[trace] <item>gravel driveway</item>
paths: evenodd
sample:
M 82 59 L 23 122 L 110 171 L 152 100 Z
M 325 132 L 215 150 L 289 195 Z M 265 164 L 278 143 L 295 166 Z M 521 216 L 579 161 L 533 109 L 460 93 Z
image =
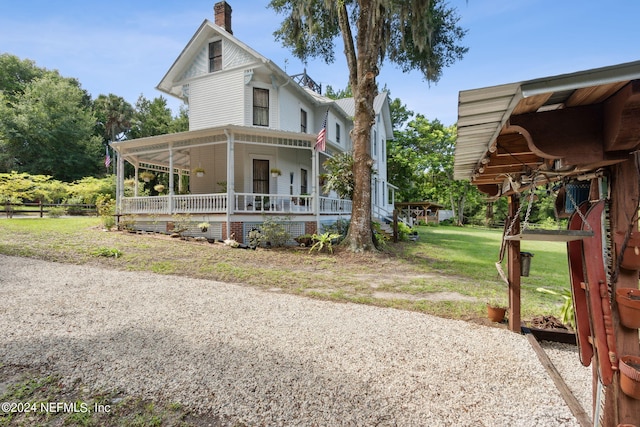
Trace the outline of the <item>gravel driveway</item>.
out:
M 0 363 L 29 365 L 101 389 L 115 389 L 162 401 L 179 403 L 224 417 L 231 424 L 305 426 L 315 425 L 488 426 L 578 426 L 525 337 L 504 330 L 412 312 L 352 304 L 327 302 L 212 281 L 60 264 L 0 255 L 0 330 L 4 333 L 0 345 Z M 590 404 L 590 369 L 581 367 L 574 348 L 554 345 L 549 354 L 585 406 Z

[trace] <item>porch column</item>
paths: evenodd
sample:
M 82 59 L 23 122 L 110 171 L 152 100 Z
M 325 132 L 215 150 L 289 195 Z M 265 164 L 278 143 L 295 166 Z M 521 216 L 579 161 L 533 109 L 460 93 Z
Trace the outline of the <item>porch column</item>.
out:
M 169 214 L 173 214 L 173 206 L 174 184 L 174 177 L 173 156 L 173 152 L 172 143 L 169 146 L 169 190 L 168 194 Z
M 317 150 L 312 147 L 312 186 L 311 193 L 313 196 L 312 203 L 312 207 L 316 220 L 316 229 L 319 234 L 320 231 L 320 193 L 318 184 L 319 178 L 318 174 L 319 170 L 319 154 Z
M 122 212 L 122 199 L 124 196 L 124 161 L 123 157 L 120 152 L 113 150 L 116 154 L 117 161 L 116 180 L 116 212 L 120 215 Z M 118 225 L 119 220 L 119 216 L 116 216 L 116 225 Z
M 234 177 L 235 173 L 234 166 L 234 135 L 226 129 L 224 131 L 227 138 L 227 217 L 226 221 L 227 231 L 225 235 L 230 236 L 232 231 L 231 228 L 231 216 L 234 212 L 235 198 L 235 186 Z
M 134 192 L 134 196 L 137 197 L 139 196 L 139 164 L 137 161 L 136 164 L 134 166 L 135 173 Z
M 178 178 L 179 176 L 178 183 L 178 193 L 181 194 L 183 193 L 183 171 L 181 168 L 178 172 Z

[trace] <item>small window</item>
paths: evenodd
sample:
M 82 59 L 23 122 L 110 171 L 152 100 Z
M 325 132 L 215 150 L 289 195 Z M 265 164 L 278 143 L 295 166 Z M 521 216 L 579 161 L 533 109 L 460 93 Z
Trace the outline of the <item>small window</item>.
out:
M 303 133 L 307 133 L 307 113 L 305 110 L 301 109 L 300 113 L 301 127 L 301 132 Z
M 307 170 L 305 169 L 301 169 L 300 186 L 300 193 L 301 195 L 308 194 L 307 174 Z
M 341 131 L 340 124 L 338 123 L 336 123 L 336 134 L 335 139 L 336 137 L 336 143 L 340 143 L 341 139 Z
M 375 157 L 377 157 L 377 132 L 375 129 L 373 132 L 373 150 L 372 155 Z
M 222 41 L 216 41 L 209 43 L 209 72 L 218 71 L 222 69 Z
M 262 126 L 269 126 L 269 89 L 253 88 L 253 125 Z

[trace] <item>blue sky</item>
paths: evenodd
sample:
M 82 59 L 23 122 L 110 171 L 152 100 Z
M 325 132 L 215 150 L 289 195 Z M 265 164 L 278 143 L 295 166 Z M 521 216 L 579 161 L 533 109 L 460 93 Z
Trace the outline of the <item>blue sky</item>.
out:
M 387 85 L 393 98 L 400 98 L 411 110 L 448 125 L 456 123 L 458 91 L 548 76 L 640 60 L 640 26 L 636 23 L 640 12 L 640 1 L 631 0 L 452 0 L 448 4 L 456 8 L 461 18 L 460 25 L 469 31 L 463 42 L 470 50 L 463 60 L 446 69 L 439 83 L 428 85 L 418 72 L 404 74 L 393 64 L 385 64 L 378 79 L 380 87 Z M 213 20 L 213 0 L 166 1 L 136 0 L 112 0 L 99 2 L 92 0 L 0 0 L 0 52 L 34 60 L 38 66 L 58 70 L 64 76 L 77 78 L 94 98 L 101 94 L 115 93 L 134 104 L 140 93 L 150 99 L 162 95 L 155 87 L 205 18 Z M 305 66 L 274 40 L 272 34 L 283 18 L 267 8 L 268 0 L 227 0 L 233 9 L 232 24 L 234 35 L 291 74 L 301 73 Z M 324 86 L 342 89 L 347 85 L 347 74 L 341 43 L 336 44 L 336 62 L 330 66 L 316 60 L 305 64 L 309 75 Z M 176 111 L 180 102 L 169 97 L 169 105 Z

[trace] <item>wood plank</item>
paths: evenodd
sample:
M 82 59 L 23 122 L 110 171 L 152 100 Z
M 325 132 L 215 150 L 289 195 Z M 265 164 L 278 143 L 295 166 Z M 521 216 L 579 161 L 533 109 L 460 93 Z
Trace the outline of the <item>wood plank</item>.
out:
M 585 411 L 585 410 L 566 384 L 561 375 L 544 350 L 532 334 L 526 334 L 526 337 L 541 363 L 554 383 L 560 394 L 576 419 L 582 427 L 592 427 L 593 425 L 589 416 Z

